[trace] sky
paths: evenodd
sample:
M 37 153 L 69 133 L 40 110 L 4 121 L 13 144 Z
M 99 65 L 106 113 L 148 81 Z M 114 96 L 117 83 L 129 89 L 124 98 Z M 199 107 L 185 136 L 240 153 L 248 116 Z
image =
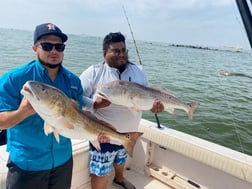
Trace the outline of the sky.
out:
M 34 31 L 36 25 L 48 22 L 52 22 L 61 28 L 64 33 L 71 34 L 82 34 L 103 37 L 110 32 L 115 32 L 119 31 L 125 35 L 127 39 L 133 40 L 131 30 L 135 40 L 155 42 L 162 42 L 171 44 L 192 45 L 207 47 L 234 46 L 246 49 L 250 49 L 249 43 L 247 37 L 235 0 L 42 0 L 38 1 L 32 0 L 1 0 L 0 7 L 0 28 L 8 28 Z M 124 13 L 125 8 L 126 14 Z

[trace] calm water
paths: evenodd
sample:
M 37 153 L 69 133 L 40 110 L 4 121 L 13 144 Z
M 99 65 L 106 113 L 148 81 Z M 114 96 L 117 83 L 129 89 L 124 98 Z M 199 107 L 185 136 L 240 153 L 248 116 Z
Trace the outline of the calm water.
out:
M 214 142 L 248 154 L 252 155 L 252 79 L 244 77 L 239 77 L 231 76 L 227 77 L 219 75 L 219 71 L 240 72 L 248 75 L 252 75 L 252 56 L 251 52 L 236 52 L 207 50 L 178 47 L 173 47 L 168 44 L 161 43 L 136 41 L 143 65 L 147 73 L 151 85 L 166 88 L 184 102 L 198 101 L 200 105 L 196 112 L 192 122 L 189 121 L 185 112 L 177 109 L 174 116 L 165 112 L 160 114 L 159 117 L 161 124 Z M 23 64 L 35 58 L 31 48 L 33 33 L 29 31 L 24 31 L 5 29 L 0 29 L 0 75 L 12 68 Z M 69 35 L 69 39 L 65 53 L 64 65 L 79 76 L 89 65 L 94 64 L 103 60 L 101 46 L 103 38 L 81 35 Z M 131 61 L 138 63 L 138 58 L 135 52 L 135 48 L 132 42 L 128 40 L 129 55 Z M 148 112 L 144 112 L 144 118 L 155 121 L 154 115 Z

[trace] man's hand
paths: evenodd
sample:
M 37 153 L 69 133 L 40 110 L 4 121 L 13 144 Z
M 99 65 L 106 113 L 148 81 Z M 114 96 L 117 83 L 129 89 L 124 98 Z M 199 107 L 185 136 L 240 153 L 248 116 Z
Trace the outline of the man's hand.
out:
M 149 110 L 154 113 L 159 113 L 164 111 L 164 106 L 161 101 L 157 100 L 155 100 L 151 109 Z
M 103 98 L 97 97 L 95 102 L 94 105 L 94 109 L 97 109 L 106 107 L 110 105 L 112 103 L 108 100 Z
M 17 124 L 18 123 L 22 121 L 26 118 L 36 113 L 35 111 L 29 102 L 26 98 L 23 98 L 20 104 L 18 109 L 16 110 L 10 111 L 6 111 L 0 112 L 0 128 L 3 129 L 11 128 Z
M 101 134 L 98 135 L 98 142 L 101 143 L 110 143 L 110 138 L 101 133 Z
M 28 117 L 36 113 L 32 106 L 26 98 L 24 97 L 22 100 L 18 109 L 18 113 L 19 111 L 21 115 L 22 114 L 24 118 Z

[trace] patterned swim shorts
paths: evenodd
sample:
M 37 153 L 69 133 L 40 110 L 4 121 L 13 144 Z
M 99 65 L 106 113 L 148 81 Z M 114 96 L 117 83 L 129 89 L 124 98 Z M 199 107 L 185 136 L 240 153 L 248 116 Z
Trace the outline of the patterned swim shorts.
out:
M 100 144 L 101 148 L 100 152 L 96 150 L 90 142 L 90 151 L 89 149 L 90 157 L 90 162 L 89 166 L 90 170 L 90 174 L 94 174 L 98 176 L 104 176 L 106 175 L 112 170 L 114 162 L 115 163 L 119 165 L 120 165 L 125 163 L 127 158 L 127 153 L 123 146 L 122 145 L 118 145 L 107 143 L 102 143 Z

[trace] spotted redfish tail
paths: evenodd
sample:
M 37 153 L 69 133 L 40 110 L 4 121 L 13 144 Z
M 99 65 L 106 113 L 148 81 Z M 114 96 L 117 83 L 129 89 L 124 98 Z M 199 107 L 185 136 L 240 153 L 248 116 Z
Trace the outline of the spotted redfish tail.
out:
M 143 133 L 141 132 L 128 132 L 130 133 L 125 133 L 125 137 L 129 138 L 127 139 L 129 140 L 125 140 L 122 145 L 123 145 L 125 149 L 131 158 L 132 156 L 133 158 L 133 153 L 134 147 L 136 143 L 136 142 L 138 139 Z

